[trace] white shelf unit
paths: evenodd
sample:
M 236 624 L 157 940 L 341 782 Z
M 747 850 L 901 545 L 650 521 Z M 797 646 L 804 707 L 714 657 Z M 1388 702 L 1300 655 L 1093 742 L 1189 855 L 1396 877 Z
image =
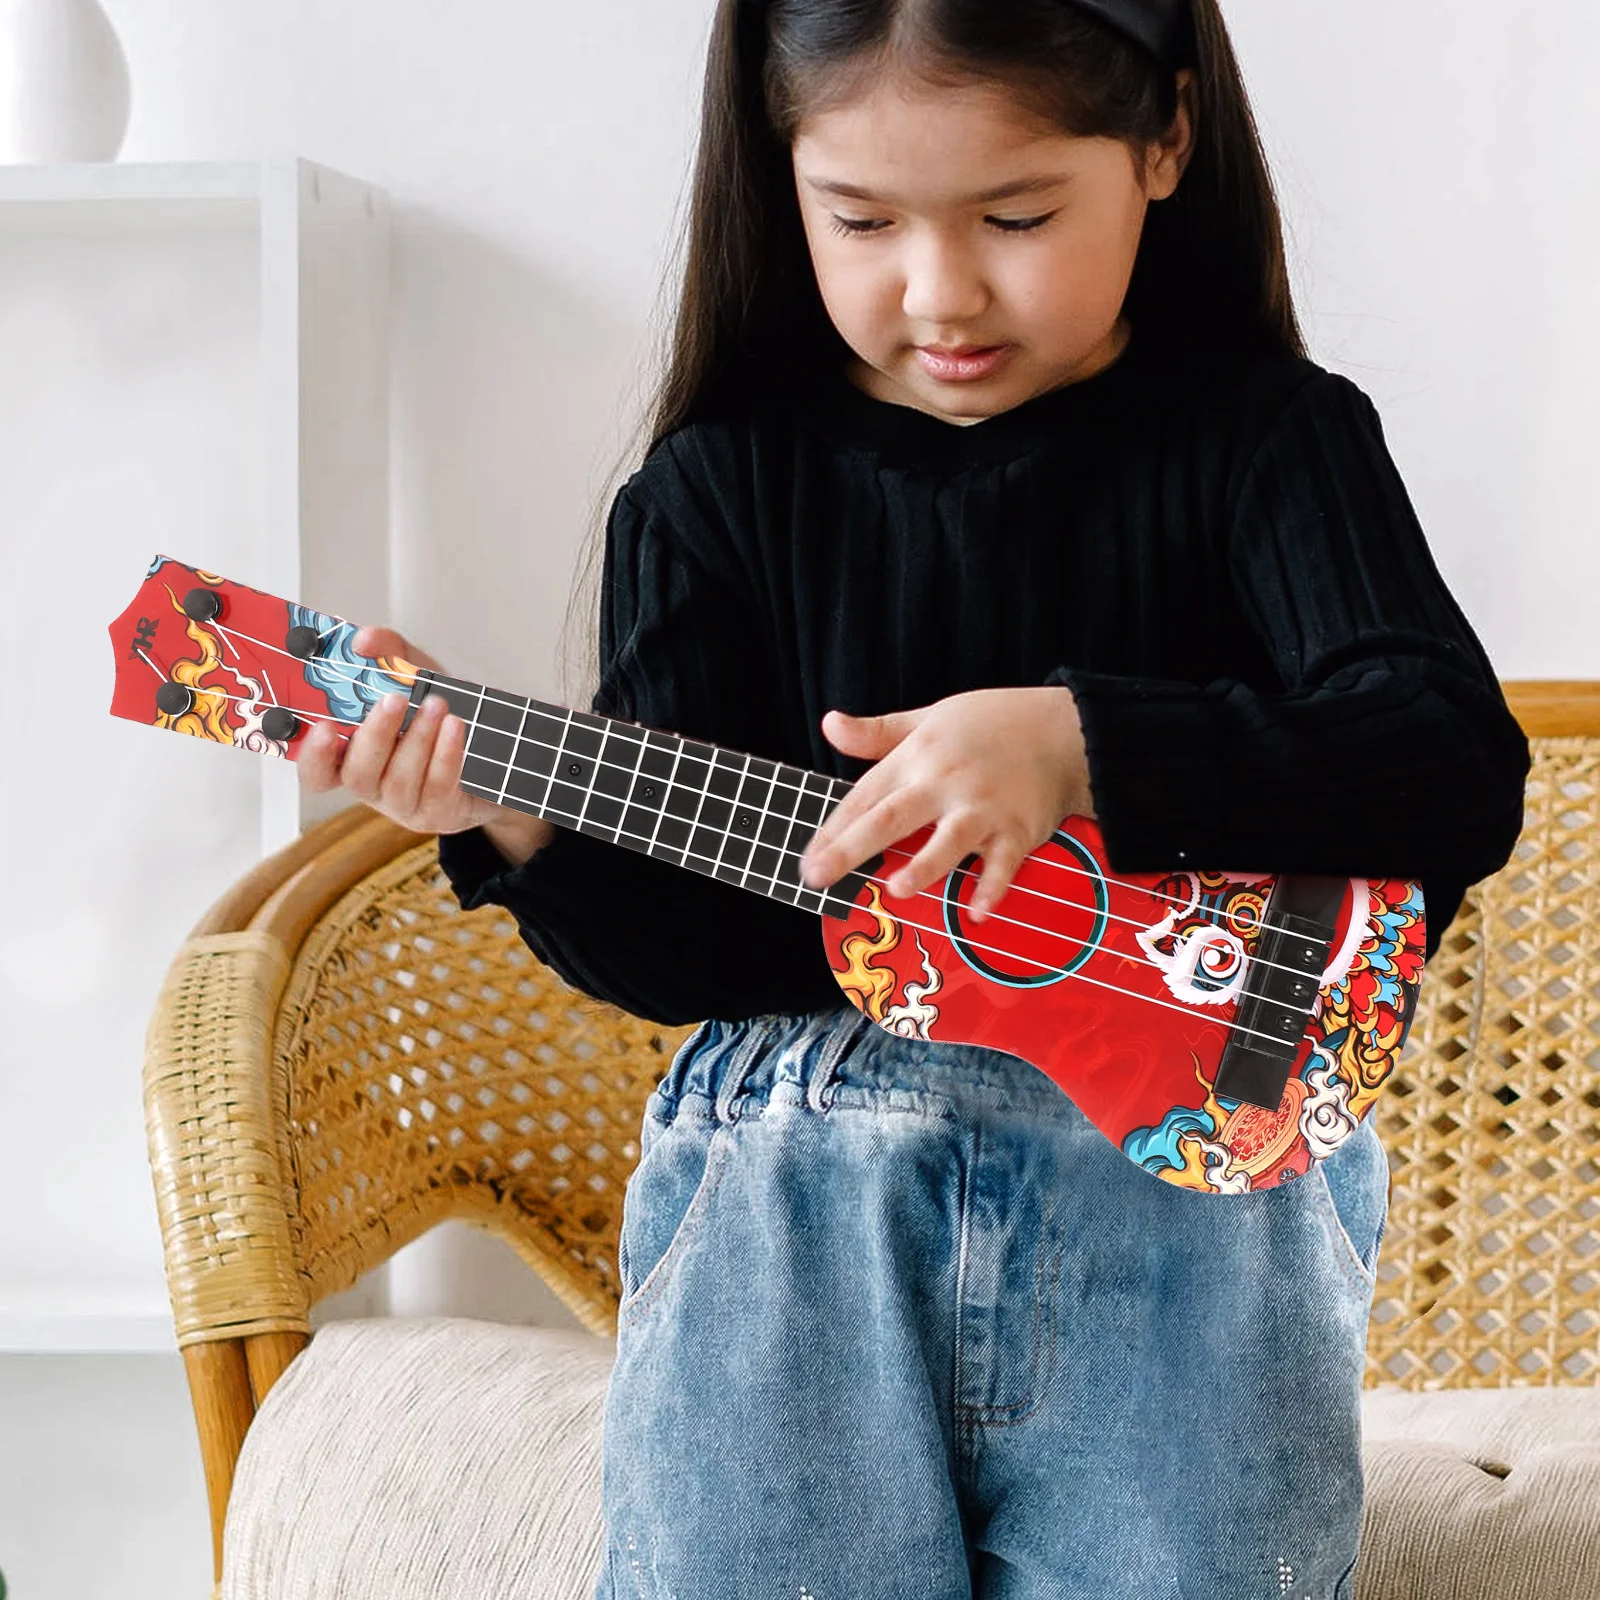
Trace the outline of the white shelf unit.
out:
M 259 241 L 261 432 L 265 568 L 224 575 L 279 595 L 376 624 L 390 619 L 389 488 L 390 203 L 382 188 L 325 166 L 290 155 L 253 162 L 110 163 L 0 167 L 0 252 L 11 229 L 37 233 L 103 232 L 125 225 L 142 229 L 254 231 Z M 266 854 L 288 842 L 329 806 L 303 803 L 291 768 L 262 760 L 261 848 Z M 140 574 L 129 572 L 129 593 Z
M 0 641 L 0 669 L 31 691 L 0 707 L 0 739 L 17 751 L 16 781 L 0 793 L 0 823 L 14 842 L 0 933 L 0 996 L 8 1021 L 0 1047 L 0 1208 L 33 1221 L 0 1239 L 0 1351 L 169 1350 L 172 1339 L 136 1089 L 143 1030 L 166 966 L 200 911 L 262 854 L 281 846 L 338 797 L 303 807 L 293 765 L 134 727 L 111 718 L 108 625 L 139 586 L 151 555 L 164 552 L 280 595 L 370 622 L 391 617 L 389 546 L 390 203 L 380 187 L 294 156 L 256 162 L 0 166 L 0 528 L 12 593 L 31 596 Z M 63 1162 L 49 1080 L 74 1084 L 72 1163 Z M 48 1060 L 49 1074 L 10 1070 Z

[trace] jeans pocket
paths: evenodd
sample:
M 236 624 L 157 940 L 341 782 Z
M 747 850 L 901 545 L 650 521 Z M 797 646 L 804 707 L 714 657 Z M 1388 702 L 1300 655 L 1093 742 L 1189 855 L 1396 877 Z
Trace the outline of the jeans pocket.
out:
M 725 1168 L 733 1126 L 698 1116 L 676 1115 L 669 1121 L 646 1118 L 641 1139 L 641 1158 L 626 1184 L 617 1261 L 622 1288 L 617 1313 L 620 1321 L 659 1296 L 702 1223 Z
M 1375 1285 L 1378 1256 L 1387 1221 L 1389 1190 L 1389 1171 L 1386 1154 L 1369 1120 L 1305 1180 L 1320 1185 L 1324 1217 L 1340 1251 L 1368 1285 Z
M 1356 1572 L 1359 1559 L 1354 1559 L 1341 1575 L 1334 1589 L 1332 1600 L 1352 1600 L 1355 1594 Z

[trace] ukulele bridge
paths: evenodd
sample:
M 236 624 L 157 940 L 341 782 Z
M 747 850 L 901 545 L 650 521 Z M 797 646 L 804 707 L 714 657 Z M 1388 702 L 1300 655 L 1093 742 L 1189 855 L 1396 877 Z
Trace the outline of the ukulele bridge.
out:
M 1269 1110 L 1278 1110 L 1301 1048 L 1336 934 L 1338 913 L 1348 886 L 1348 880 L 1309 876 L 1279 877 L 1264 911 L 1247 978 L 1236 1007 L 1231 1036 L 1219 1064 L 1214 1092 Z

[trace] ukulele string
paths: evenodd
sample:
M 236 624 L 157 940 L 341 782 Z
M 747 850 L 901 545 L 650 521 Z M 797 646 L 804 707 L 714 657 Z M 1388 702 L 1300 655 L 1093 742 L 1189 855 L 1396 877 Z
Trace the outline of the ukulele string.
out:
M 1154 890 L 1147 890 L 1144 886 L 1121 882 L 1116 878 L 1106 878 L 1106 883 L 1119 888 L 1127 888 L 1135 893 L 1146 893 L 1156 899 L 1164 899 L 1185 910 L 1190 910 L 1204 916 L 1212 926 L 1223 926 L 1218 917 L 1218 907 L 1204 906 L 1198 903 L 1198 896 L 1188 901 L 1181 901 L 1170 894 L 1159 894 Z M 1087 906 L 1079 901 L 1071 901 L 1055 894 L 1049 894 L 1042 890 L 1035 890 L 1019 883 L 1012 883 L 1007 889 L 1012 893 L 1027 894 L 1030 898 L 1041 899 L 1051 905 L 1064 907 L 1068 910 L 1080 910 L 1094 914 L 1101 911 L 1101 907 Z M 1250 955 L 1242 951 L 1239 956 L 1243 966 L 1260 965 L 1275 971 L 1282 971 L 1296 978 L 1304 978 L 1305 972 L 1281 962 L 1272 962 L 1262 955 Z M 1010 917 L 1000 910 L 990 910 L 989 916 L 1030 933 L 1045 934 L 1046 938 L 1058 938 L 1059 934 L 1049 928 L 1041 928 L 1035 923 L 1025 922 L 1019 917 Z M 265 650 L 271 650 L 294 661 L 301 659 L 285 650 L 280 650 L 277 645 L 272 645 L 242 632 L 236 632 L 220 622 L 213 622 L 213 626 L 226 633 Z M 1046 861 L 1038 858 L 1034 866 L 1049 867 L 1066 872 L 1073 872 L 1080 877 L 1091 877 L 1082 867 L 1073 867 L 1063 862 Z M 1139 922 L 1139 918 L 1126 916 L 1112 910 L 1108 907 L 1104 907 L 1104 914 L 1116 922 L 1121 922 L 1133 928 L 1146 928 L 1146 923 Z M 522 734 L 518 734 L 517 744 L 519 748 L 525 742 L 538 749 L 553 750 L 559 754 L 561 748 L 541 739 L 523 739 Z M 1123 960 L 1145 966 L 1157 966 L 1161 964 L 1145 958 L 1127 954 L 1121 950 L 1109 950 L 1108 954 L 1118 955 Z M 886 856 L 900 856 L 909 862 L 913 854 L 906 850 L 899 850 L 898 846 L 889 845 L 883 852 Z M 325 662 L 326 669 L 330 670 L 331 677 L 337 677 L 353 685 L 358 682 L 358 678 L 344 672 L 336 672 Z M 768 850 L 778 851 L 779 856 L 796 856 L 804 853 L 779 845 L 767 845 Z M 602 757 L 595 757 L 596 766 L 611 766 L 614 770 L 623 771 L 630 770 L 621 762 L 608 762 Z M 861 874 L 869 882 L 875 883 L 882 888 L 888 888 L 888 882 L 871 874 Z M 930 898 L 937 902 L 939 897 L 936 893 L 932 894 L 927 890 L 919 890 L 910 899 Z M 772 821 L 783 821 L 763 806 L 757 806 L 756 810 L 760 811 L 763 817 Z M 524 710 L 527 708 L 518 706 L 516 701 L 503 701 L 494 695 L 494 703 L 509 706 L 516 710 Z M 318 717 L 323 722 L 341 722 L 341 725 L 352 726 L 361 726 L 356 723 L 342 723 L 342 718 Z M 677 787 L 693 791 L 693 787 L 688 784 L 676 784 L 670 779 L 666 779 L 667 787 Z M 1244 926 L 1264 926 L 1260 918 L 1250 917 Z M 357 667 L 357 674 L 379 670 L 374 667 Z M 1281 1000 L 1270 1000 L 1266 997 L 1262 997 L 1271 1005 L 1287 1005 Z M 1054 969 L 1042 962 L 1036 964 L 1044 971 L 1053 971 Z M 236 696 L 223 696 L 228 699 L 234 699 L 242 704 L 249 704 Z M 1236 916 L 1229 919 L 1235 923 L 1235 929 L 1243 919 Z M 491 699 L 488 690 L 483 690 L 483 699 Z M 710 861 L 706 856 L 700 856 L 697 850 L 695 855 L 704 861 Z M 482 798 L 494 798 L 498 799 L 498 795 L 486 795 Z M 395 678 L 395 683 L 406 682 L 401 678 Z M 334 627 L 349 626 L 349 624 L 334 624 Z M 836 779 L 826 779 L 831 785 Z M 899 899 L 907 899 L 907 896 L 895 896 Z M 618 829 L 618 836 L 620 839 L 622 830 Z M 637 838 L 643 835 L 628 835 Z M 993 949 L 989 946 L 983 946 L 987 949 Z M 313 711 L 311 715 L 318 716 Z
M 236 695 L 229 695 L 218 689 L 202 686 L 191 691 L 197 696 L 211 696 L 247 706 L 259 706 L 260 702 Z M 291 714 L 310 720 L 334 723 L 341 727 L 358 728 L 360 724 L 351 723 L 331 715 L 296 710 Z M 140 648 L 137 652 L 164 682 L 174 681 Z M 347 744 L 351 736 L 343 733 L 336 735 Z
M 1026 886 L 1014 884 L 1008 887 L 1013 891 L 1023 893 L 1035 898 L 1043 899 L 1050 904 L 1081 911 L 1102 914 L 1109 918 L 1136 928 L 1145 928 L 1145 924 L 1134 918 L 1110 911 L 1109 907 L 1103 908 L 1086 906 L 1081 903 L 1068 900 L 1058 896 L 1049 895 L 1041 891 L 1028 888 Z M 1051 937 L 1059 937 L 1055 930 L 1040 927 L 1018 918 L 1009 916 L 997 910 L 991 910 L 989 917 L 1002 921 L 1025 931 Z M 1292 968 L 1284 964 L 1270 961 L 1263 957 L 1240 952 L 1242 967 L 1257 964 L 1277 970 L 1285 971 L 1298 978 L 1306 975 L 1298 969 Z M 1100 947 L 1126 962 L 1158 968 L 1160 964 L 1147 958 L 1139 957 L 1108 947 Z M 336 722 L 343 726 L 358 727 L 359 724 L 347 723 L 342 719 L 311 713 L 305 713 L 315 720 Z M 275 648 L 240 632 L 235 636 L 265 649 L 275 649 Z M 230 696 L 214 690 L 203 690 L 199 692 L 216 693 L 222 698 L 242 704 L 252 703 L 237 696 Z M 803 854 L 781 846 L 765 846 L 774 850 L 779 855 L 785 857 Z M 885 850 L 884 855 L 892 854 L 912 860 L 910 852 L 891 846 Z M 909 899 L 931 898 L 937 903 L 939 896 L 926 890 L 921 890 Z M 1266 1003 L 1290 1009 L 1289 1003 L 1275 1000 L 1263 995 L 1261 999 Z M 874 875 L 862 874 L 864 879 L 878 884 L 887 889 L 887 883 Z M 530 740 L 526 742 L 541 748 L 558 749 L 542 741 Z M 980 943 L 969 939 L 968 943 L 973 943 L 976 948 L 996 950 L 996 947 Z M 694 854 L 699 859 L 718 864 L 712 858 L 702 855 L 698 852 L 686 852 L 686 854 Z M 759 808 L 763 817 L 773 820 L 783 820 L 774 816 L 764 808 Z M 1044 971 L 1056 970 L 1043 962 L 1031 962 Z M 354 683 L 355 679 L 346 674 L 334 673 L 333 675 Z M 223 632 L 233 635 L 235 630 L 227 629 L 219 624 L 214 624 Z M 624 770 L 621 763 L 604 762 L 603 764 Z M 147 662 L 160 676 L 160 669 L 145 656 Z M 620 840 L 623 829 L 618 829 L 616 842 Z M 1207 913 L 1211 912 L 1214 908 L 1197 908 Z M 369 668 L 358 668 L 359 673 L 375 669 Z M 910 924 L 921 928 L 925 931 L 932 931 L 919 924 Z M 1055 864 L 1041 861 L 1038 865 L 1053 865 Z M 339 736 L 348 743 L 348 737 L 344 735 Z M 678 787 L 690 788 L 690 785 L 678 785 Z M 498 798 L 486 794 L 484 798 Z M 635 838 L 643 838 L 639 835 L 629 835 Z M 1158 896 L 1158 898 L 1174 898 L 1169 896 Z M 277 652 L 289 656 L 287 651 Z M 1193 907 L 1195 902 L 1188 902 L 1189 906 Z M 1015 957 L 1015 953 L 1002 951 L 1001 953 L 1010 953 Z M 1106 880 L 1111 883 L 1117 880 Z M 290 659 L 299 659 L 291 656 Z M 1219 925 L 1213 922 L 1213 926 Z
M 1108 907 L 1091 906 L 1013 882 L 1005 890 L 1006 895 L 1021 894 L 1040 899 L 1051 905 L 1098 915 L 1140 930 L 1149 931 L 1149 925 L 1138 918 L 1114 912 Z M 983 920 L 1004 921 L 1025 931 L 1055 936 L 1055 931 L 1006 914 L 996 909 L 991 909 Z M 1259 965 L 1267 969 L 1285 972 L 1297 977 L 1307 976 L 1304 970 L 1240 951 L 1242 965 Z M 897 846 L 887 846 L 882 853 L 886 856 L 893 855 L 908 861 L 914 859 L 913 853 Z M 940 897 L 937 891 L 926 888 L 909 897 L 896 896 L 903 901 L 929 897 L 938 902 Z M 1222 923 L 1210 916 L 1217 908 L 1195 906 L 1196 914 L 1206 914 L 1210 927 L 1222 927 Z M 867 880 L 887 887 L 887 882 L 873 875 L 861 874 Z M 1160 965 L 1148 959 L 1128 956 L 1144 965 Z M 802 854 L 772 846 L 784 854 Z M 1271 1004 L 1286 1004 L 1262 996 Z M 1037 866 L 1053 865 L 1044 861 L 1036 861 Z M 1106 878 L 1107 884 L 1116 884 L 1117 880 Z M 1126 886 L 1144 893 L 1136 886 Z
M 1139 993 L 1089 976 L 1080 972 L 1064 972 L 1062 977 L 1086 982 L 1128 999 L 1174 1011 L 1191 1019 L 1197 1015 L 1193 1008 Z M 1043 972 L 1057 972 L 1059 969 L 1037 959 L 963 935 L 963 943 L 973 948 L 1004 956 L 1036 967 Z M 1278 1036 L 1244 1026 L 1236 1021 L 1218 1018 L 1218 1022 L 1227 1027 L 1234 1033 L 1262 1038 L 1281 1046 L 1285 1041 Z M 212 695 L 228 701 L 248 705 L 260 703 L 209 688 L 201 688 L 193 691 L 196 695 Z M 1116 956 L 1124 961 L 1156 968 L 1157 963 L 1118 950 L 1101 947 L 1102 953 Z M 314 720 L 331 722 L 354 729 L 362 725 L 329 715 L 296 711 L 295 716 L 306 716 Z M 946 932 L 906 918 L 898 917 L 894 919 L 903 926 L 931 933 Z M 165 672 L 141 649 L 137 652 L 164 682 L 171 681 L 169 673 Z M 718 859 L 685 849 L 685 861 L 691 856 L 714 867 L 719 864 Z M 1059 937 L 1052 930 L 1037 928 L 1030 924 L 1017 923 L 1031 931 L 1051 937 Z M 545 813 L 554 820 L 559 814 L 547 807 Z M 1263 996 L 1261 998 L 1271 1004 L 1286 1005 Z M 780 854 L 797 855 L 802 852 L 783 850 Z M 580 819 L 572 816 L 569 821 L 576 827 Z M 1304 1032 L 1297 1044 L 1312 1036 Z M 464 788 L 473 789 L 481 786 L 463 783 Z M 873 882 L 882 882 L 875 878 L 867 878 Z M 642 835 L 629 835 L 641 839 Z M 618 829 L 618 841 L 622 835 Z M 1016 919 L 1004 918 L 1009 922 Z
M 1116 888 L 1125 888 L 1135 893 L 1148 894 L 1156 899 L 1164 899 L 1180 909 L 1202 916 L 1213 926 L 1223 926 L 1218 907 L 1202 906 L 1198 895 L 1185 901 L 1172 894 L 1163 894 L 1144 886 L 1131 883 L 1124 883 L 1116 878 L 1106 877 L 1103 881 Z M 1008 887 L 1008 893 L 1020 893 L 1047 902 L 1053 906 L 1060 906 L 1068 910 L 1083 910 L 1083 912 L 1098 912 L 1099 907 L 1087 906 L 1079 901 L 1071 901 L 1055 894 L 1049 894 L 1042 890 L 1035 890 L 1019 883 L 1011 883 Z M 1262 955 L 1252 955 L 1240 949 L 1240 960 L 1243 966 L 1260 965 L 1273 971 L 1280 971 L 1296 978 L 1304 978 L 1306 972 L 1282 962 L 1273 962 Z M 213 620 L 213 627 L 264 650 L 269 650 L 294 661 L 299 661 L 304 667 L 304 661 L 288 651 L 239 631 Z M 1045 934 L 1046 938 L 1056 938 L 1057 934 L 1050 928 L 1041 928 L 1035 923 L 1026 922 L 1017 917 L 1010 917 L 999 910 L 990 910 L 989 917 L 1008 923 L 1030 933 Z M 1080 867 L 1070 866 L 1069 862 L 1047 861 L 1041 858 L 1035 861 L 1035 866 L 1046 867 L 1063 872 L 1071 872 L 1079 877 L 1092 877 Z M 553 750 L 560 755 L 560 747 L 540 739 L 524 739 L 521 733 L 517 735 L 517 747 L 528 744 L 536 749 Z M 1262 918 L 1256 917 L 1241 918 L 1237 913 L 1226 919 L 1235 924 L 1235 932 L 1242 926 L 1253 926 L 1258 929 L 1267 926 Z M 1106 907 L 1104 915 L 1134 928 L 1146 928 L 1146 923 L 1139 922 L 1139 918 L 1128 917 Z M 482 702 L 492 701 L 515 710 L 526 710 L 526 706 L 518 706 L 517 702 L 492 696 L 488 690 L 482 690 Z M 331 662 L 323 662 L 323 667 L 330 672 L 331 677 L 337 677 L 353 685 L 358 682 L 358 677 L 333 669 Z M 602 754 L 594 758 L 596 766 L 610 766 L 617 771 L 631 771 L 623 762 L 608 762 Z M 883 850 L 884 856 L 900 856 L 909 862 L 913 854 L 906 850 L 899 850 L 898 846 L 890 845 Z M 1111 954 L 1122 955 L 1123 959 L 1146 966 L 1158 966 L 1160 963 L 1118 951 Z M 779 856 L 797 856 L 804 851 L 789 850 L 787 846 L 769 845 L 764 847 L 778 852 Z M 763 806 L 755 806 L 748 810 L 754 810 L 770 821 L 783 821 Z M 887 881 L 870 874 L 861 874 L 866 880 L 888 890 Z M 938 902 L 939 894 L 932 894 L 927 890 L 918 890 L 910 899 L 930 898 Z M 693 791 L 693 786 L 666 779 L 667 787 L 676 787 Z M 368 672 L 376 672 L 376 667 L 357 667 L 357 674 Z M 1287 1005 L 1277 1000 L 1267 1000 L 1268 1005 Z M 1038 963 L 1045 971 L 1054 971 L 1043 963 Z M 406 681 L 402 678 L 395 677 L 394 682 L 401 683 Z M 328 718 L 324 717 L 319 720 L 341 720 L 341 718 Z M 349 626 L 349 624 L 334 624 L 334 627 Z M 347 726 L 358 726 L 358 723 L 347 723 Z M 831 785 L 836 779 L 826 779 Z M 381 674 L 393 678 L 395 674 Z M 906 899 L 906 896 L 895 896 L 899 899 Z M 239 696 L 226 696 L 236 700 Z M 484 798 L 496 798 L 486 794 Z
M 1103 879 L 1109 886 L 1124 888 L 1133 892 L 1147 894 L 1155 898 L 1167 900 L 1175 906 L 1211 917 L 1218 908 L 1201 906 L 1196 903 L 1198 897 L 1187 900 L 1178 896 L 1161 893 L 1144 885 L 1133 884 L 1107 876 Z M 304 658 L 296 657 L 287 650 L 232 629 L 214 620 L 211 625 L 223 632 L 294 661 L 303 668 L 308 664 Z M 360 684 L 361 675 L 376 671 L 400 684 L 407 681 L 374 665 L 357 667 L 354 674 L 336 671 L 331 663 L 324 662 L 321 667 L 330 675 L 352 684 Z M 480 705 L 491 704 L 504 706 L 519 713 L 526 713 L 530 707 L 529 703 L 507 698 L 482 686 L 475 686 L 479 689 Z M 1051 870 L 1070 872 L 1083 877 L 1097 876 L 1069 863 L 1040 860 L 1037 864 Z M 1245 918 L 1236 913 L 1229 919 L 1246 927 L 1269 930 L 1273 927 L 1262 918 L 1252 917 Z M 525 738 L 519 733 L 516 737 L 517 745 L 527 744 L 533 747 L 558 751 L 560 747 L 536 739 Z M 319 636 L 319 640 L 343 627 L 349 627 L 353 634 L 361 630 L 356 625 L 341 621 Z M 625 764 L 606 760 L 602 757 L 595 757 L 597 765 L 609 766 L 617 770 L 629 771 Z M 846 781 L 829 778 L 822 774 L 815 774 L 831 785 Z M 1041 891 L 1022 891 L 1038 895 Z M 665 780 L 671 788 L 673 780 Z M 678 787 L 693 788 L 678 783 Z M 409 680 L 414 687 L 416 679 Z M 1292 972 L 1297 969 L 1283 968 Z M 1068 905 L 1073 902 L 1059 902 Z
M 958 937 L 964 945 L 1034 966 L 1042 972 L 1058 974 L 1061 978 L 1084 981 L 1130 1000 L 1174 1011 L 1192 1020 L 1198 1016 L 1196 1008 L 1133 991 L 1079 972 L 1066 972 L 1058 967 L 1009 949 L 983 942 L 964 933 Z M 1233 1019 L 1215 1018 L 1217 1022 L 1234 1033 L 1267 1040 L 1280 1047 L 1289 1042 L 1281 1036 L 1245 1026 Z M 921 923 L 907 917 L 895 916 L 893 920 L 901 926 L 950 938 L 947 930 Z M 1158 963 L 1101 945 L 1098 953 L 1119 957 L 1126 962 L 1158 969 Z M 716 858 L 685 849 L 685 861 L 691 856 L 714 867 L 719 864 Z M 1289 1003 L 1261 996 L 1262 1002 L 1294 1009 Z M 542 814 L 554 820 L 560 819 L 561 814 L 547 807 Z M 1032 928 L 1049 937 L 1061 937 L 1052 930 Z M 1315 1037 L 1309 1031 L 1302 1034 L 1296 1044 Z M 579 819 L 570 816 L 568 820 L 575 828 Z M 467 783 L 463 787 L 474 790 L 481 787 Z M 629 836 L 643 839 L 642 834 Z M 485 790 L 482 797 L 491 798 Z M 612 843 L 618 840 L 601 840 Z

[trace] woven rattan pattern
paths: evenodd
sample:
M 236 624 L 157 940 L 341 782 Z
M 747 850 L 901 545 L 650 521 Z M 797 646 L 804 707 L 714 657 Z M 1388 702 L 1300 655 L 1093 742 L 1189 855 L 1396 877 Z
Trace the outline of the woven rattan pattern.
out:
M 263 934 L 237 932 L 190 940 L 170 968 L 146 1038 L 143 1093 L 156 1112 L 147 1118 L 149 1157 L 166 1252 L 168 1282 L 178 1344 L 306 1328 L 307 1298 L 294 1270 L 283 1206 L 271 1089 L 260 1070 L 286 963 L 280 945 Z
M 427 841 L 363 880 L 322 918 L 296 957 L 280 1010 L 274 1054 L 288 1109 L 282 1151 L 296 1255 L 314 1301 L 347 1285 L 447 1216 L 474 1221 L 505 1238 L 595 1334 L 614 1335 L 618 1282 L 616 1251 L 623 1190 L 639 1154 L 637 1141 L 644 1101 L 690 1028 L 663 1028 L 577 994 L 527 950 L 507 913 L 491 906 L 463 914 L 438 868 L 436 841 Z
M 446 1215 L 472 1218 L 503 1234 L 594 1332 L 615 1330 L 616 1237 L 644 1099 L 689 1029 L 661 1029 L 576 994 L 531 956 L 499 909 L 462 914 L 439 873 L 431 841 L 370 876 L 325 916 L 298 954 L 279 1013 L 276 1059 L 290 1110 L 282 1149 L 297 1255 L 313 1301 L 347 1284 Z M 1523 837 L 1508 868 L 1472 890 L 1428 970 L 1411 1038 L 1376 1114 L 1393 1170 L 1393 1191 L 1369 1342 L 1368 1382 L 1419 1388 L 1600 1381 L 1600 904 L 1600 746 L 1592 739 L 1535 739 Z
M 1394 1184 L 1368 1347 L 1368 1380 L 1419 1389 L 1600 1382 L 1600 852 L 1600 740 L 1534 739 L 1524 832 L 1508 867 L 1472 890 L 1427 972 L 1411 1037 L 1375 1115 L 1390 1158 Z

